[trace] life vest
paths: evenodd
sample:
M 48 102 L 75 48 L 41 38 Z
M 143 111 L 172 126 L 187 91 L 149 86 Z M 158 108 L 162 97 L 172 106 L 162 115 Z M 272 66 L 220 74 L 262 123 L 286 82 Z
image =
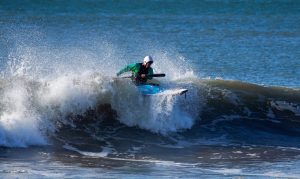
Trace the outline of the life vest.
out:
M 136 77 L 135 78 L 136 82 L 143 83 L 145 83 L 147 80 L 147 78 L 143 78 L 139 77 L 143 74 L 146 74 L 147 76 L 148 72 L 149 69 L 142 65 L 142 63 L 139 63 L 140 67 Z

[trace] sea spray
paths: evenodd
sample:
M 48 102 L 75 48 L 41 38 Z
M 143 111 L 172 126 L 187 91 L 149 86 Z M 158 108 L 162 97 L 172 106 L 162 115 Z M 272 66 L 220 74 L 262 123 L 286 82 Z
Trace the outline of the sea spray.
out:
M 109 79 L 90 72 L 88 72 L 78 75 L 73 75 L 63 76 L 59 78 L 45 81 L 46 86 L 40 91 L 39 98 L 40 99 L 39 104 L 41 108 L 43 108 L 42 112 L 44 116 L 50 120 L 53 120 L 59 123 L 66 124 L 71 124 L 77 120 L 76 117 L 72 118 L 71 116 L 82 115 L 89 110 L 97 108 L 97 105 L 103 104 L 110 103 L 111 90 L 110 83 Z
M 71 125 L 79 119 L 69 117 L 84 114 L 87 110 L 96 108 L 98 104 L 109 103 L 109 92 L 110 94 L 109 80 L 102 79 L 101 76 L 91 75 L 87 72 L 86 74 L 65 76 L 56 79 L 35 81 L 29 80 L 23 77 L 15 77 L 14 79 L 2 82 L 1 90 L 2 94 L 0 104 L 1 104 L 0 133 L 1 142 L 0 145 L 12 147 L 25 147 L 29 145 L 45 145 L 48 138 L 55 135 L 55 132 L 60 130 L 63 125 Z
M 143 95 L 139 94 L 136 88 L 131 81 L 122 79 L 116 80 L 115 75 L 118 69 L 132 62 L 140 62 L 145 55 L 152 55 L 155 59 L 154 68 L 155 72 L 167 73 L 167 77 L 163 79 L 159 79 L 161 85 L 167 88 L 177 87 L 176 79 L 180 79 L 181 75 L 192 72 L 191 68 L 187 64 L 183 56 L 175 52 L 169 53 L 154 45 L 145 53 L 138 54 L 133 58 L 115 44 L 110 43 L 104 38 L 96 38 L 92 41 L 82 40 L 78 43 L 74 43 L 71 39 L 65 39 L 64 44 L 54 44 L 46 39 L 44 34 L 37 29 L 35 33 L 28 33 L 28 30 L 23 29 L 10 38 L 10 41 L 14 41 L 8 53 L 8 59 L 3 77 L 4 83 L 9 83 L 9 78 L 15 78 L 23 82 L 21 88 L 25 91 L 20 97 L 26 105 L 18 108 L 8 104 L 15 102 L 11 96 L 8 100 L 1 100 L 2 106 L 7 106 L 1 110 L 1 117 L 2 121 L 8 118 L 8 111 L 16 110 L 16 113 L 22 114 L 19 118 L 25 118 L 31 121 L 34 127 L 35 135 L 28 137 L 28 141 L 34 137 L 41 137 L 40 142 L 33 142 L 33 144 L 45 144 L 47 139 L 55 135 L 55 131 L 59 131 L 63 125 L 71 125 L 76 128 L 75 124 L 79 115 L 81 121 L 89 118 L 86 116 L 87 111 L 95 111 L 100 105 L 108 106 L 116 112 L 117 119 L 127 126 L 136 126 L 157 133 L 165 134 L 183 129 L 189 129 L 194 123 L 201 108 L 196 102 L 199 98 L 196 96 L 192 95 L 194 106 L 188 108 L 193 108 L 192 112 L 188 109 L 186 104 L 188 104 L 183 96 L 177 97 L 169 96 L 155 97 L 147 99 Z M 0 131 L 1 135 L 7 137 L 8 135 L 7 129 L 2 122 Z M 101 118 L 102 114 L 95 114 L 95 118 Z M 25 142 L 21 145 L 32 145 L 28 142 Z M 189 90 L 189 95 L 194 94 L 193 90 Z M 22 140 L 22 137 L 15 137 L 16 140 Z M 100 109 L 101 113 L 108 112 Z M 9 96 L 9 93 L 2 94 Z M 14 135 L 19 132 L 13 132 Z
M 14 80 L 9 85 L 2 89 L 1 100 L 0 131 L 0 146 L 19 147 L 25 147 L 29 145 L 44 145 L 47 143 L 44 135 L 39 129 L 41 121 L 41 116 L 37 113 L 33 106 L 31 102 L 33 98 L 32 93 L 28 90 L 26 85 L 22 81 Z

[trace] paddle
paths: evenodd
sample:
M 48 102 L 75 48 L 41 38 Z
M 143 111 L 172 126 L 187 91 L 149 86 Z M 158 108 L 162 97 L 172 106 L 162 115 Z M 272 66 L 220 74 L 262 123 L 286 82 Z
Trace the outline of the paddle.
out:
M 164 77 L 167 75 L 163 74 L 154 74 L 150 75 L 146 75 L 146 77 Z M 123 78 L 130 78 L 133 76 L 126 76 L 124 77 L 120 77 Z
M 147 75 L 147 77 L 165 77 L 167 75 L 163 74 L 154 74 L 150 75 Z

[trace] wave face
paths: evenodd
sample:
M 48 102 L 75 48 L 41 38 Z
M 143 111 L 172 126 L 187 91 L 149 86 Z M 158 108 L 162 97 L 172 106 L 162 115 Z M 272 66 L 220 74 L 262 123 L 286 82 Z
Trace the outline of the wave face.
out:
M 207 92 L 208 106 L 210 106 L 212 110 L 208 111 L 204 115 L 216 114 L 217 116 L 224 115 L 235 115 L 243 117 L 256 118 L 263 120 L 273 120 L 273 122 L 299 122 L 299 111 L 300 93 L 299 89 L 295 89 L 283 87 L 273 87 L 263 86 L 236 81 L 216 80 L 209 80 L 204 82 L 207 86 Z
M 278 146 L 300 147 L 299 141 L 300 132 L 299 127 L 300 123 L 300 93 L 299 89 L 294 89 L 283 87 L 277 87 L 263 86 L 236 81 L 216 80 L 208 80 L 204 82 L 207 96 L 206 97 L 207 100 L 206 105 L 201 115 L 202 120 L 200 126 L 206 126 L 209 132 L 210 133 L 225 134 L 230 143 Z

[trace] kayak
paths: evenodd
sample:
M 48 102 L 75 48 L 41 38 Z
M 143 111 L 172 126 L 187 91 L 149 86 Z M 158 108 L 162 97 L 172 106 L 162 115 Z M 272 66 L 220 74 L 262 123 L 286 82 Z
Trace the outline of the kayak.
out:
M 141 94 L 148 95 L 152 95 L 160 93 L 163 90 L 159 87 L 161 86 L 155 85 L 146 84 L 144 85 L 139 85 L 137 86 L 138 90 Z
M 184 94 L 189 91 L 186 89 L 164 89 L 159 86 L 160 85 L 145 84 L 143 85 L 138 85 L 137 88 L 140 93 L 144 95 L 180 95 Z
M 165 96 L 169 95 L 173 96 L 174 95 L 179 95 L 186 94 L 188 91 L 188 89 L 180 88 L 169 89 L 165 89 L 160 86 L 158 81 L 154 79 L 150 79 L 152 80 L 147 80 L 147 83 L 140 84 L 134 83 L 136 86 L 139 92 L 143 95 L 165 95 Z M 155 74 L 151 75 L 147 75 L 149 76 L 154 77 L 165 77 L 165 74 Z M 132 78 L 132 76 L 127 76 L 125 77 L 121 77 L 124 78 Z

